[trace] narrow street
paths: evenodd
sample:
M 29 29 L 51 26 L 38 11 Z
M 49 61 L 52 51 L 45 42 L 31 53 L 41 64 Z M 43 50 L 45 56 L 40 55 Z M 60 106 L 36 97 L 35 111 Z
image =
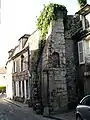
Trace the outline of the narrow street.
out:
M 37 115 L 31 110 L 32 109 L 28 110 L 26 108 L 26 111 L 24 107 L 24 109 L 10 103 L 4 100 L 5 95 L 4 97 L 4 95 L 0 95 L 0 120 L 50 120 L 52 119 L 41 117 L 43 116 Z

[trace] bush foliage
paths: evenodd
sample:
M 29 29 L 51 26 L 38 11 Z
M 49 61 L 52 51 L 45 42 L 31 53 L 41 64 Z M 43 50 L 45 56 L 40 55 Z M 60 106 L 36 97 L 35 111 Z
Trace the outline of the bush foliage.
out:
M 0 93 L 1 93 L 3 89 L 6 93 L 6 86 L 0 86 Z

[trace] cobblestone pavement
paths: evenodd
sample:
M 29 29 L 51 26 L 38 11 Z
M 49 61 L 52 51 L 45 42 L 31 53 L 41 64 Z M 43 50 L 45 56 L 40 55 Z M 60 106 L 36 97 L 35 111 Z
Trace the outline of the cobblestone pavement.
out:
M 28 108 L 30 109 L 27 109 L 23 107 L 19 107 L 15 105 L 10 103 L 10 102 L 4 100 L 3 95 L 0 95 L 0 120 L 52 120 L 49 118 L 44 118 L 43 116 L 37 115 L 32 111 L 32 109 Z M 53 120 L 55 120 L 54 118 Z

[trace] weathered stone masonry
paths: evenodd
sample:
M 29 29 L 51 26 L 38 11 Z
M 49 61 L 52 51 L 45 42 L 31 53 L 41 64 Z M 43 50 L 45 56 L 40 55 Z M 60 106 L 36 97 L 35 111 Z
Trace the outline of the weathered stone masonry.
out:
M 67 84 L 68 98 L 68 103 L 70 104 L 75 102 L 76 100 L 76 62 L 75 51 L 74 47 L 75 49 L 74 45 L 75 47 L 75 41 L 73 40 L 71 34 L 72 36 L 72 32 L 74 21 L 74 17 L 70 15 L 68 16 L 67 17 L 67 22 L 65 32 L 65 43 L 66 57 L 66 78 Z
M 70 27 L 69 26 L 69 30 L 65 30 L 64 19 L 63 12 L 62 14 L 60 10 L 61 16 L 59 13 L 58 19 L 53 21 L 50 26 L 49 33 L 48 37 L 47 38 L 45 46 L 43 50 L 41 58 L 38 65 L 38 75 L 40 76 L 39 78 L 41 85 L 41 98 L 43 102 L 43 105 L 44 107 L 49 106 L 46 104 L 49 104 L 51 111 L 55 111 L 59 109 L 60 108 L 67 108 L 68 103 L 71 102 L 76 99 L 76 94 L 75 77 L 76 72 L 74 60 L 73 39 L 72 41 L 71 36 L 69 31 L 70 29 Z M 71 23 L 72 22 L 67 23 L 70 25 Z M 66 36 L 67 33 L 68 35 L 69 37 Z M 70 20 L 69 18 L 68 20 Z M 69 32 L 69 34 L 68 33 Z

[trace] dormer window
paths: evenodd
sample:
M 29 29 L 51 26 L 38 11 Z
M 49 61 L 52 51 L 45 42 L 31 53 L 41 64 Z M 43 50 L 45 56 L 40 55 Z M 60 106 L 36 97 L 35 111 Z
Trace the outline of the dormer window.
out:
M 10 58 L 12 54 L 14 49 L 12 49 L 8 52 L 9 54 L 9 58 Z
M 26 34 L 20 38 L 19 41 L 19 46 L 20 50 L 23 49 L 24 46 L 27 41 L 27 39 L 28 39 L 30 35 Z
M 84 7 L 77 12 L 75 13 L 79 15 L 80 15 L 80 19 L 82 22 L 82 24 L 83 30 L 88 29 L 86 28 L 90 27 L 90 5 L 86 4 Z

